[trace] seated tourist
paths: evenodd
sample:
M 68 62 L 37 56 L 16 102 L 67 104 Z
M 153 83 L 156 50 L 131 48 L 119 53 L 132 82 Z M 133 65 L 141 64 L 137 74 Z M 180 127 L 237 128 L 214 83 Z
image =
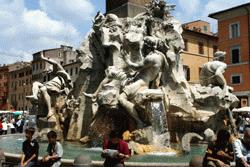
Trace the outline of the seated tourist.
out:
M 206 152 L 205 156 L 203 160 L 203 167 L 230 167 L 230 162 L 234 160 L 234 156 L 232 144 L 231 146 L 230 141 L 230 133 L 226 130 L 220 130 L 217 135 L 217 139 L 209 144 L 207 149 Z
M 128 146 L 128 144 L 124 141 L 120 139 L 120 136 L 118 132 L 112 131 L 109 136 L 109 139 L 105 140 L 104 139 L 103 148 L 102 157 L 106 159 L 104 163 L 104 167 L 124 167 L 124 160 L 129 158 L 130 156 L 130 152 Z
M 49 153 L 45 156 L 43 158 L 40 164 L 41 167 L 60 167 L 61 163 L 61 159 L 63 155 L 63 148 L 61 144 L 57 141 L 57 136 L 56 132 L 52 131 L 50 131 L 47 135 L 48 140 L 49 144 L 47 148 L 47 153 Z
M 22 149 L 23 153 L 22 155 L 20 167 L 30 167 L 34 166 L 35 167 L 37 164 L 39 150 L 39 146 L 38 142 L 34 139 L 33 138 L 34 132 L 35 134 L 35 129 L 33 128 L 29 128 L 25 130 L 25 133 L 26 139 L 23 143 Z
M 243 139 L 239 139 L 235 140 L 233 144 L 235 152 L 236 160 L 236 167 L 250 167 L 250 128 L 248 125 L 244 130 L 244 135 Z

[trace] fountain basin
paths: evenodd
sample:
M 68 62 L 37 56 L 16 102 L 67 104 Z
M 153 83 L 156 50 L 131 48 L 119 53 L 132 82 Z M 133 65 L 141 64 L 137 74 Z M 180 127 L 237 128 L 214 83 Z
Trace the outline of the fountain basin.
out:
M 126 166 L 164 166 L 187 166 L 191 158 L 196 155 L 204 155 L 206 147 L 206 145 L 193 145 L 191 153 L 187 155 L 168 155 L 164 153 L 151 153 L 143 155 L 133 155 L 130 159 L 126 161 Z M 83 147 L 80 143 L 76 142 L 64 142 L 62 143 L 64 150 L 64 155 L 62 159 L 64 166 L 72 166 L 74 158 L 81 154 L 90 156 L 93 162 L 94 166 L 102 166 L 103 160 L 100 155 L 102 150 L 101 148 L 89 148 Z M 0 147 L 5 153 L 7 160 L 11 162 L 18 162 L 20 158 L 22 150 L 22 143 L 25 139 L 24 135 L 16 134 L 18 135 L 10 135 L 0 136 Z M 47 143 L 39 143 L 40 147 L 39 154 L 41 156 L 45 155 L 46 150 L 47 146 Z

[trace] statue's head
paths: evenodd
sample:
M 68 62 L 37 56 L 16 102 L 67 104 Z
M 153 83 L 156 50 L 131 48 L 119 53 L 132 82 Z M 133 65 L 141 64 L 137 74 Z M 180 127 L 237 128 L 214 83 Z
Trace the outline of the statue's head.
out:
M 214 60 L 217 61 L 224 61 L 226 53 L 226 52 L 221 51 L 217 51 L 214 55 Z
M 101 37 L 102 45 L 106 47 L 114 46 L 118 48 L 119 48 L 119 46 L 122 41 L 122 27 L 123 25 L 119 18 L 116 15 L 112 14 L 107 14 L 106 19 L 100 30 L 101 34 Z
M 152 51 L 156 49 L 157 47 L 158 39 L 155 37 L 150 36 L 146 36 L 144 39 L 144 48 L 147 50 Z

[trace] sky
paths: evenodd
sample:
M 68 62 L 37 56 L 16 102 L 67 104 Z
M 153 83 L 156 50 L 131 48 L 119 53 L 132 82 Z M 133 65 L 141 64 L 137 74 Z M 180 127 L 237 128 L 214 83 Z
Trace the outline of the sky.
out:
M 28 61 L 32 60 L 32 54 L 41 50 L 60 47 L 60 45 L 69 45 L 78 48 L 86 36 L 91 27 L 93 18 L 98 11 L 105 13 L 105 0 L 0 0 L 0 64 L 6 64 L 13 63 L 17 61 Z M 171 14 L 183 23 L 201 19 L 211 23 L 213 32 L 217 31 L 217 21 L 207 17 L 209 13 L 211 13 L 249 2 L 249 0 L 167 0 L 168 3 L 176 5 L 176 10 Z

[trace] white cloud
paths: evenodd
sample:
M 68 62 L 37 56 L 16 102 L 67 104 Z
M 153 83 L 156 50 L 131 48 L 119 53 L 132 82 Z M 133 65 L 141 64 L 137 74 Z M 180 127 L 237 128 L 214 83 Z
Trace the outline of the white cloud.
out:
M 41 10 L 28 10 L 24 4 L 24 0 L 0 0 L 0 60 L 0 64 L 12 63 L 18 60 L 32 60 L 32 53 L 45 49 L 51 48 L 58 47 L 62 44 L 72 45 L 76 47 L 80 43 L 81 37 L 80 33 L 72 24 L 54 19 L 53 19 L 45 12 Z
M 186 17 L 192 17 L 194 16 L 199 12 L 200 6 L 202 2 L 203 1 L 197 0 L 178 0 L 178 4 L 180 8 L 185 12 L 181 14 L 183 15 L 181 16 Z
M 67 22 L 71 22 L 75 24 L 82 24 L 82 22 L 87 20 L 91 20 L 94 13 L 95 13 L 95 9 L 94 7 L 89 0 L 40 0 L 39 3 L 41 7 L 41 9 L 53 17 L 54 17 L 57 19 L 63 20 Z
M 215 12 L 219 11 L 232 7 L 237 6 L 241 4 L 249 2 L 249 0 L 229 0 L 225 1 L 221 0 L 178 0 L 177 8 L 178 7 L 179 7 L 177 11 L 175 12 L 175 16 L 183 23 L 192 21 L 197 20 L 203 20 L 207 21 L 211 23 L 213 32 L 216 32 L 217 30 L 217 21 L 208 17 L 209 14 Z

